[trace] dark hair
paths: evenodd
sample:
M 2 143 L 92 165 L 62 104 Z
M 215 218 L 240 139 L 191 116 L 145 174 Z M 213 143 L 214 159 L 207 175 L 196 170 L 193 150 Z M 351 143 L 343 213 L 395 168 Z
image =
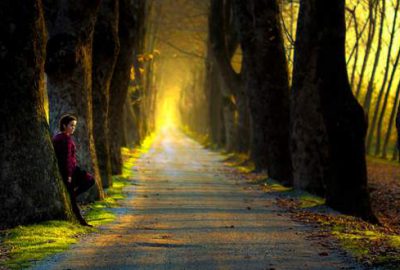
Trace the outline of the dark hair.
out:
M 76 116 L 69 114 L 65 114 L 67 115 L 63 115 L 60 119 L 59 123 L 59 127 L 60 131 L 64 131 L 65 130 L 64 126 L 66 126 L 72 121 L 77 121 L 77 117 L 74 117 Z

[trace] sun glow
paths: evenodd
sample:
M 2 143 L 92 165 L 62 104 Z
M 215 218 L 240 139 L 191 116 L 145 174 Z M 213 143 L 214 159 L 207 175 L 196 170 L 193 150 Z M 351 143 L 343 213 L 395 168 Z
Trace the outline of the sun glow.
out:
M 156 117 L 156 126 L 157 130 L 175 128 L 179 126 L 180 121 L 178 108 L 180 88 L 178 87 L 173 87 L 166 92 L 159 100 L 157 108 Z

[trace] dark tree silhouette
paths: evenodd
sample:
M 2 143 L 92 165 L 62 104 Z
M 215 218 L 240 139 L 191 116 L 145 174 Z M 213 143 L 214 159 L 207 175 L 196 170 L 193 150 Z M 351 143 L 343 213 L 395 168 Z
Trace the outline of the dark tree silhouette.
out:
M 37 0 L 17 1 L 4 0 L 0 4 L 0 28 L 2 35 L 2 52 L 0 56 L 2 70 L 0 84 L 2 91 L 2 96 L 0 100 L 0 115 L 1 119 L 0 130 L 0 199 L 1 203 L 0 212 L 0 228 L 9 227 L 43 220 L 72 218 L 71 210 L 64 186 L 60 176 L 50 138 L 49 130 L 44 109 L 44 79 L 45 29 L 42 2 Z
M 93 46 L 93 127 L 96 151 L 103 187 L 107 187 L 112 186 L 110 150 L 108 137 L 109 133 L 108 126 L 109 94 L 109 90 L 113 73 L 119 50 L 118 26 L 119 10 L 119 0 L 103 0 L 101 4 L 95 27 Z
M 291 161 L 289 150 L 289 91 L 287 66 L 279 17 L 279 6 L 276 0 L 263 0 L 233 0 L 235 13 L 239 27 L 239 38 L 243 54 L 243 64 L 246 68 L 245 85 L 245 90 L 248 96 L 249 107 L 252 121 L 251 155 L 255 163 L 257 169 L 268 169 L 269 176 L 286 184 L 291 184 L 292 180 Z
M 348 79 L 345 58 L 345 0 L 337 0 L 321 1 L 315 0 L 301 0 L 296 47 L 296 72 L 302 72 L 297 78 L 297 91 L 308 88 L 309 93 L 314 92 L 315 102 L 319 99 L 321 105 L 312 110 L 306 108 L 302 111 L 298 110 L 297 113 L 308 115 L 313 119 L 318 119 L 318 125 L 310 127 L 320 134 L 318 138 L 321 147 L 327 147 L 327 154 L 323 153 L 321 162 L 323 182 L 326 187 L 326 203 L 333 208 L 348 214 L 359 216 L 367 220 L 376 221 L 371 209 L 367 185 L 365 150 L 366 121 L 364 117 L 364 113 L 351 91 Z M 310 177 L 321 177 L 321 172 L 311 171 Z M 294 99 L 295 107 L 302 101 Z M 322 115 L 323 123 L 320 122 L 320 115 Z
M 123 110 L 127 95 L 130 79 L 130 74 L 133 64 L 135 55 L 135 51 L 138 17 L 138 13 L 144 4 L 143 1 L 137 1 L 133 2 L 128 0 L 120 0 L 119 4 L 119 31 L 120 49 L 114 72 L 111 83 L 110 90 L 109 129 L 112 172 L 114 174 L 122 174 L 122 165 L 121 150 L 123 136 L 124 124 Z

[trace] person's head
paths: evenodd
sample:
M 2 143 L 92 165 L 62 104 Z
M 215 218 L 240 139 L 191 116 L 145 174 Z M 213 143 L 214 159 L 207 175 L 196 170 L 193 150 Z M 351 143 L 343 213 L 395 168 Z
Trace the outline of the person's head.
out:
M 77 118 L 75 116 L 68 114 L 63 116 L 62 116 L 59 122 L 59 127 L 60 131 L 69 135 L 73 134 L 75 130 L 77 122 Z

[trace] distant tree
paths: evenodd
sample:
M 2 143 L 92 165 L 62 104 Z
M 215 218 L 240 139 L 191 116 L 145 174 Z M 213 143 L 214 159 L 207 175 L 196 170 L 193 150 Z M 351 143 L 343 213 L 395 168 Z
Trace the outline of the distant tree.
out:
M 286 184 L 291 184 L 292 180 L 291 160 L 289 150 L 289 86 L 287 65 L 279 16 L 279 6 L 277 0 L 233 0 L 235 14 L 239 27 L 239 38 L 243 54 L 243 64 L 246 68 L 245 85 L 245 91 L 248 97 L 249 107 L 252 123 L 251 155 L 257 169 L 268 169 L 269 176 Z
M 249 112 L 247 98 L 243 86 L 241 73 L 236 73 L 231 63 L 233 57 L 239 45 L 238 35 L 232 9 L 232 0 L 226 0 L 224 1 L 211 1 L 209 21 L 209 36 L 211 60 L 215 62 L 216 71 L 220 77 L 219 83 L 223 98 L 223 110 L 225 126 L 226 142 L 225 148 L 229 151 L 245 153 L 249 150 L 250 131 Z M 235 113 L 237 116 L 237 121 L 235 118 Z
M 381 131 L 377 131 L 377 125 L 381 130 L 383 118 L 392 84 L 394 74 L 397 66 L 400 59 L 400 50 L 395 59 L 394 64 L 392 60 L 393 48 L 395 44 L 395 38 L 397 31 L 396 31 L 398 22 L 397 18 L 399 12 L 400 0 L 396 0 L 393 7 L 394 11 L 393 19 L 390 31 L 390 35 L 386 58 L 386 62 L 384 68 L 383 67 L 384 73 L 379 89 L 375 104 L 374 105 L 374 110 L 370 119 L 369 124 L 369 128 L 367 136 L 367 153 L 371 153 L 372 146 L 374 138 L 376 141 L 375 153 L 378 154 L 380 150 L 380 145 Z M 390 71 L 392 65 L 392 73 Z M 390 72 L 392 74 L 389 76 Z
M 96 151 L 102 182 L 104 188 L 108 187 L 112 185 L 110 152 L 109 141 L 108 117 L 110 93 L 110 86 L 113 73 L 119 50 L 118 26 L 119 12 L 119 0 L 103 0 L 101 3 L 99 13 L 96 21 L 93 44 L 93 127 Z
M 93 35 L 96 17 L 99 6 L 99 1 L 86 0 L 82 1 L 78 0 L 69 1 L 55 0 L 44 0 L 45 16 L 48 32 L 45 69 L 47 76 L 50 118 L 50 128 L 53 134 L 58 131 L 58 122 L 61 116 L 66 113 L 74 113 L 78 118 L 78 127 L 74 137 L 79 147 L 77 154 L 80 165 L 94 175 L 96 183 L 85 196 L 85 200 L 103 199 L 104 194 L 97 162 L 93 131 L 92 94 L 92 49 Z
M 377 69 L 378 69 L 381 53 L 383 40 L 384 24 L 386 16 L 386 2 L 382 0 L 382 5 L 379 12 L 380 16 L 379 28 L 378 37 L 378 42 L 376 50 L 375 55 L 374 61 L 372 65 L 372 69 L 370 77 L 368 83 L 367 87 L 364 101 L 363 106 L 364 109 L 367 117 L 369 117 L 370 107 L 372 100 L 372 95 L 375 89 L 376 73 Z M 378 1 L 377 5 L 377 9 L 379 9 L 380 5 Z
M 376 221 L 371 209 L 367 185 L 367 179 L 365 155 L 365 148 L 366 122 L 363 111 L 351 91 L 348 79 L 345 58 L 345 0 L 330 0 L 326 1 L 312 0 L 301 0 L 295 55 L 295 69 L 299 74 L 294 74 L 297 86 L 294 90 L 299 92 L 307 90 L 321 105 L 312 109 L 305 107 L 296 113 L 301 114 L 304 120 L 308 114 L 310 124 L 305 126 L 318 134 L 315 141 L 326 153 L 322 152 L 318 155 L 312 156 L 310 162 L 319 162 L 322 167 L 310 171 L 309 177 L 316 177 L 321 178 L 326 189 L 326 203 L 333 208 L 348 214 L 359 216 L 367 220 Z M 305 152 L 311 146 L 309 141 L 304 147 Z M 294 99 L 295 107 L 302 100 Z M 317 124 L 311 124 L 318 118 Z M 314 161 L 319 158 L 323 161 Z M 297 169 L 295 165 L 295 175 Z
M 360 97 L 359 96 L 361 92 L 362 85 L 365 74 L 366 69 L 368 65 L 369 58 L 371 51 L 375 34 L 376 30 L 376 28 L 377 10 L 379 1 L 375 0 L 367 0 L 368 4 L 368 33 L 367 40 L 365 46 L 365 53 L 360 72 L 358 83 L 356 89 L 355 88 L 356 97 Z
M 0 2 L 0 25 L 2 50 L 0 58 L 2 68 L 0 83 L 2 94 L 0 101 L 0 115 L 1 119 L 0 130 L 0 199 L 1 203 L 0 212 L 0 228 L 52 219 L 72 219 L 70 204 L 58 170 L 56 159 L 50 138 L 49 130 L 44 109 L 44 83 L 45 27 L 42 2 L 38 0 L 16 1 L 5 0 Z

